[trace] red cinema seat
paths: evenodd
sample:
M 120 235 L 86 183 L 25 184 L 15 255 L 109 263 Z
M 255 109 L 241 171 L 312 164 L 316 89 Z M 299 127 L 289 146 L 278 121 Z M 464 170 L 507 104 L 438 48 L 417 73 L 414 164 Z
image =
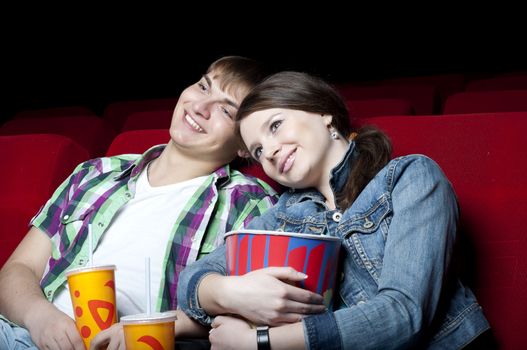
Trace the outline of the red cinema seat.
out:
M 402 115 L 415 115 L 414 110 L 411 104 L 407 100 L 401 99 L 373 99 L 369 100 L 365 100 L 345 101 L 351 118 L 366 118 L 379 116 Z
M 503 90 L 499 91 L 472 91 L 455 94 L 449 97 L 446 102 L 444 107 L 443 114 L 455 114 L 478 113 L 501 112 L 527 111 L 527 90 Z
M 155 145 L 168 143 L 170 136 L 168 129 L 149 129 L 147 130 L 133 130 L 122 132 L 116 136 L 110 145 L 106 153 L 106 156 L 113 156 L 123 154 L 141 154 L 150 148 Z
M 55 190 L 71 173 L 77 165 L 89 158 L 88 152 L 69 138 L 60 135 L 42 134 L 27 135 L 0 136 L 0 161 L 3 165 L 0 182 L 2 195 L 0 199 L 0 266 L 3 264 L 29 229 L 28 225 L 30 220 L 52 195 Z
M 465 86 L 465 91 L 484 91 L 507 90 L 527 90 L 527 75 L 520 75 L 516 76 L 504 76 L 496 77 L 485 79 L 481 79 L 472 81 Z
M 339 84 L 335 86 L 344 99 L 349 101 L 374 99 L 393 98 L 398 98 L 408 100 L 414 108 L 416 114 L 424 115 L 425 114 L 434 114 L 436 107 L 439 103 L 437 91 L 435 87 L 426 85 L 369 85 L 365 86 L 350 84 Z
M 107 120 L 112 125 L 116 131 L 121 131 L 127 117 L 132 113 L 145 111 L 166 110 L 173 110 L 177 104 L 178 98 L 164 98 L 162 99 L 150 99 L 114 102 L 107 105 L 103 112 L 103 119 Z
M 173 110 L 157 110 L 153 111 L 135 112 L 129 115 L 126 120 L 123 126 L 121 131 L 137 130 L 152 129 L 169 129 L 171 123 Z
M 166 144 L 170 138 L 169 131 L 166 129 L 151 129 L 147 130 L 133 130 L 123 132 L 116 136 L 114 140 L 111 144 L 106 154 L 108 156 L 113 156 L 121 154 L 134 153 L 139 154 L 143 153 L 149 148 L 155 145 L 162 144 Z M 278 192 L 282 192 L 283 190 L 282 186 L 267 176 L 259 164 L 249 164 L 243 161 L 235 160 L 232 166 L 244 174 L 256 177 L 264 181 L 273 187 Z
M 106 121 L 101 118 L 94 116 L 71 116 L 67 117 L 29 118 L 8 120 L 0 129 L 0 135 L 30 134 L 45 133 L 63 135 L 69 137 L 78 143 L 87 150 L 92 158 L 102 156 L 105 152 L 114 135 L 114 131 Z
M 63 107 L 45 108 L 39 109 L 25 110 L 18 112 L 14 115 L 13 119 L 26 118 L 43 118 L 52 117 L 75 116 L 96 116 L 95 112 L 90 109 L 86 107 L 80 106 L 69 106 L 67 107 Z
M 527 171 L 527 139 L 524 134 L 527 129 L 527 112 L 515 112 L 440 116 L 403 116 L 370 118 L 355 121 L 357 125 L 371 124 L 376 125 L 385 131 L 393 141 L 395 156 L 416 153 L 422 153 L 436 160 L 452 183 L 458 197 L 461 213 L 462 244 L 461 249 L 463 268 L 467 273 L 469 284 L 473 287 L 493 330 L 501 349 L 519 349 L 525 345 L 525 328 L 527 324 L 527 230 L 525 226 L 525 216 L 527 212 L 527 183 L 524 178 Z
M 421 85 L 434 86 L 436 89 L 442 103 L 445 101 L 448 96 L 463 90 L 466 82 L 466 77 L 462 74 L 439 74 L 435 75 L 411 76 L 382 80 L 381 85 Z

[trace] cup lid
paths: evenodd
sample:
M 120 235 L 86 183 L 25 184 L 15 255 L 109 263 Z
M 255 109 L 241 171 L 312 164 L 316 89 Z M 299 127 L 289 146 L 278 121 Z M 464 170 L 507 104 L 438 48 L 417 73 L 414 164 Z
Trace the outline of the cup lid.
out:
M 237 230 L 226 232 L 224 238 L 226 238 L 231 235 L 243 234 L 264 235 L 271 235 L 293 237 L 320 240 L 335 241 L 339 241 L 342 239 L 339 237 L 330 236 L 324 235 L 320 235 L 301 233 L 282 231 L 260 230 L 247 229 L 245 230 Z
M 144 313 L 124 316 L 120 318 L 120 322 L 124 324 L 150 323 L 158 323 L 171 322 L 177 320 L 176 311 L 167 311 L 165 312 L 156 312 L 149 314 Z
M 116 266 L 114 265 L 107 265 L 91 266 L 87 265 L 82 267 L 75 268 L 68 270 L 65 272 L 65 276 L 67 277 L 74 274 L 90 272 L 104 270 L 116 270 Z

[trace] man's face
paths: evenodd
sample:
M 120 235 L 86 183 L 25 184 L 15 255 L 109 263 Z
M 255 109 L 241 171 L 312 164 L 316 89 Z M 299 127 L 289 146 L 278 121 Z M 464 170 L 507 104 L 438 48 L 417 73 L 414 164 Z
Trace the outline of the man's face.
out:
M 242 87 L 230 86 L 229 90 L 221 88 L 221 77 L 216 72 L 212 71 L 203 76 L 198 82 L 186 88 L 181 94 L 173 114 L 170 130 L 170 134 L 173 142 L 180 150 L 192 156 L 221 165 L 228 163 L 234 158 L 238 149 L 238 144 L 234 132 L 235 124 L 233 119 L 240 103 L 246 93 L 246 89 Z

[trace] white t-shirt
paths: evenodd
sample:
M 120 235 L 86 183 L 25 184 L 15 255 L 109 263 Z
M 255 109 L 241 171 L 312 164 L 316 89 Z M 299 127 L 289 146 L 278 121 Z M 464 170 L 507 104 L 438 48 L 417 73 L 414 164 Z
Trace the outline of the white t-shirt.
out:
M 160 286 L 164 259 L 166 254 L 167 242 L 170 238 L 175 221 L 188 200 L 205 180 L 208 176 L 203 176 L 175 184 L 157 187 L 153 187 L 149 184 L 146 169 L 141 173 L 137 182 L 135 197 L 119 210 L 107 231 L 103 236 L 93 255 L 94 265 L 116 265 L 115 280 L 118 315 L 122 316 L 146 312 L 145 269 L 145 257 L 150 257 L 152 302 L 152 309 L 156 308 L 155 303 Z M 59 309 L 73 318 L 73 310 L 69 291 L 67 286 L 59 292 L 53 302 Z

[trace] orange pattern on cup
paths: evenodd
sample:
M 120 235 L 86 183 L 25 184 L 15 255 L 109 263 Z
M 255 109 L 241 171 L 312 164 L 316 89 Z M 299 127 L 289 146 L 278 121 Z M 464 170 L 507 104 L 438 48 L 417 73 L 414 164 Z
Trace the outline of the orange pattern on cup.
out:
M 100 331 L 108 328 L 117 321 L 114 271 L 116 266 L 112 266 L 91 267 L 71 270 L 66 273 L 68 281 L 75 317 L 76 326 L 84 342 L 86 348 L 89 349 L 91 341 Z

